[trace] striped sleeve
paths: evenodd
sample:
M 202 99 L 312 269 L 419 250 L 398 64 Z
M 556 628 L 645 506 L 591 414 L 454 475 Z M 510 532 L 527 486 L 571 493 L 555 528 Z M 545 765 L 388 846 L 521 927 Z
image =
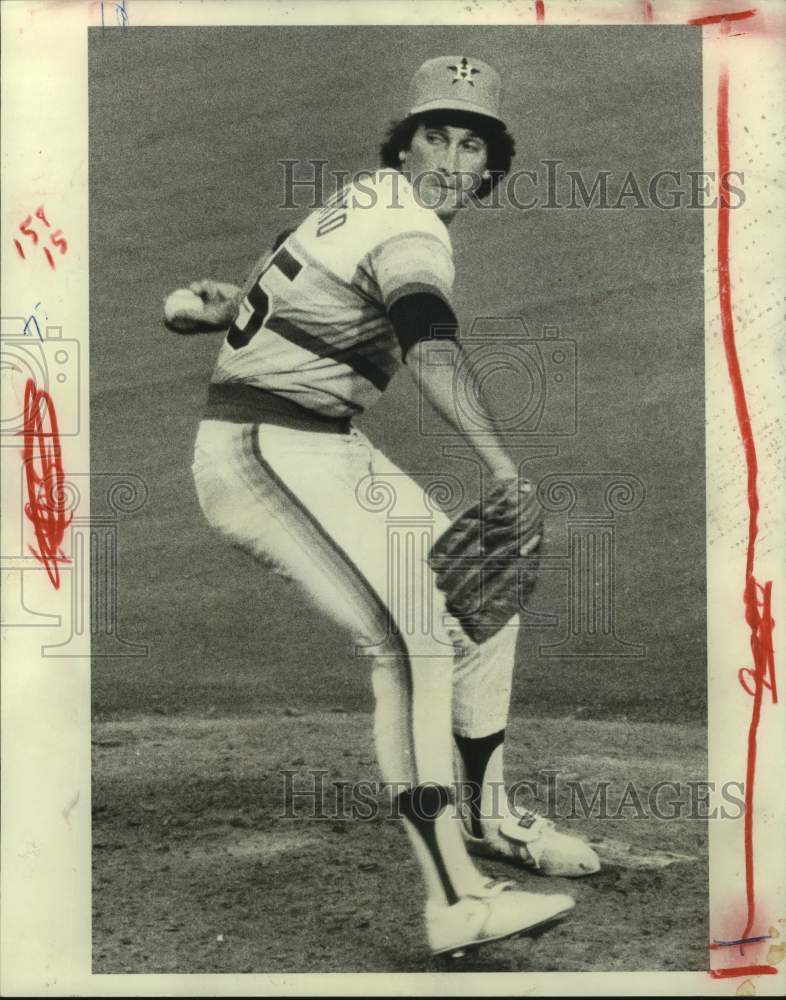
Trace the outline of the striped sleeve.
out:
M 423 231 L 413 231 L 396 234 L 386 239 L 369 254 L 368 267 L 377 283 L 387 310 L 398 300 L 404 296 L 419 293 L 431 293 L 450 303 L 454 276 L 454 268 L 450 250 L 437 236 Z

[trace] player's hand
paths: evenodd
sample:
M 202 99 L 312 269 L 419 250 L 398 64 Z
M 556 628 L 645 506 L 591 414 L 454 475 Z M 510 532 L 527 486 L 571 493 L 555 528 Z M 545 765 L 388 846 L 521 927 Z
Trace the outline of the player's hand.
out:
M 230 301 L 237 303 L 239 299 L 240 289 L 233 284 L 220 282 L 210 279 L 204 279 L 192 283 L 188 288 L 201 298 L 206 304 Z
M 515 490 L 519 488 L 521 481 L 519 471 L 515 464 L 511 461 L 507 470 L 502 464 L 502 473 L 496 477 L 497 483 L 497 489 L 504 489 L 503 484 L 507 484 L 508 489 Z M 539 532 L 529 536 L 526 541 L 519 549 L 520 556 L 526 556 L 537 550 L 542 540 L 542 534 Z M 533 488 L 531 484 L 527 483 L 524 487 L 524 493 L 530 494 Z
M 188 289 L 199 297 L 204 304 L 201 316 L 202 327 L 208 329 L 227 328 L 235 318 L 242 294 L 241 289 L 234 284 L 216 281 L 211 278 L 193 282 Z
M 164 318 L 170 328 L 182 333 L 196 333 L 227 328 L 235 318 L 241 293 L 240 289 L 233 285 L 205 279 L 199 282 L 195 282 L 187 289 L 179 289 L 167 296 L 164 302 Z
M 468 637 L 479 644 L 498 632 L 520 609 L 522 598 L 529 594 L 538 579 L 538 547 L 542 539 L 544 516 L 534 485 L 526 480 L 505 479 L 492 484 L 477 503 L 459 516 L 435 542 L 429 555 L 429 564 L 435 575 L 436 586 L 445 596 L 447 610 L 459 621 Z

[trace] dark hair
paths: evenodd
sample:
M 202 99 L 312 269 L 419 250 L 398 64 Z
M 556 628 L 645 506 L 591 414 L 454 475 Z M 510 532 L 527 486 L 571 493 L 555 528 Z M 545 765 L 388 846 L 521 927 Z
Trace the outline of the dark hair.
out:
M 469 129 L 486 143 L 487 150 L 487 167 L 492 177 L 483 180 L 473 197 L 482 198 L 492 191 L 501 178 L 509 172 L 515 151 L 515 143 L 504 124 L 484 116 L 468 112 L 443 109 L 412 115 L 392 123 L 380 148 L 380 157 L 383 166 L 401 171 L 400 152 L 409 150 L 413 136 L 419 126 L 435 128 L 446 125 Z

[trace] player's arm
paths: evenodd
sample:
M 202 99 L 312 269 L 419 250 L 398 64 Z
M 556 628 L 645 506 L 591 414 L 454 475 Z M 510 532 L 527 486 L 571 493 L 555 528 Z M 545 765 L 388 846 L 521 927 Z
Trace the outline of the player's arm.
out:
M 439 295 L 425 291 L 403 296 L 390 306 L 388 312 L 400 343 L 406 366 L 424 396 L 449 426 L 468 441 L 476 450 L 496 479 L 512 479 L 517 477 L 518 470 L 491 415 L 482 403 L 480 388 L 476 381 L 476 375 L 457 339 L 458 324 L 452 309 Z M 458 369 L 468 397 L 473 399 L 473 436 L 467 436 L 458 418 L 456 397 L 454 389 Z M 434 350 L 435 343 L 439 343 L 440 365 L 427 364 L 427 350 Z M 477 438 L 482 433 L 482 444 Z M 435 330 L 439 339 L 434 341 Z
M 517 466 L 508 453 L 498 428 L 488 412 L 476 413 L 482 406 L 477 377 L 458 344 L 458 323 L 449 302 L 453 278 L 453 262 L 449 247 L 439 235 L 439 223 L 434 231 L 427 230 L 421 213 L 405 214 L 395 221 L 401 231 L 378 245 L 368 258 L 386 310 L 398 338 L 405 364 L 425 397 L 452 429 L 472 445 L 497 479 L 511 479 L 517 477 Z M 483 445 L 476 435 L 468 436 L 461 425 L 455 399 L 454 380 L 459 366 L 469 397 L 478 403 L 473 408 L 473 427 L 483 431 Z M 426 342 L 430 340 L 433 350 L 435 331 L 440 335 L 441 365 L 427 365 Z
M 231 283 L 205 279 L 191 283 L 188 289 L 180 289 L 170 295 L 165 301 L 165 320 L 170 327 L 182 333 L 195 333 L 227 329 L 235 319 L 241 302 L 254 278 L 251 278 L 245 289 Z M 295 229 L 290 227 L 278 234 L 270 252 L 275 252 Z M 268 261 L 270 254 L 266 253 L 257 263 L 251 274 L 256 275 Z

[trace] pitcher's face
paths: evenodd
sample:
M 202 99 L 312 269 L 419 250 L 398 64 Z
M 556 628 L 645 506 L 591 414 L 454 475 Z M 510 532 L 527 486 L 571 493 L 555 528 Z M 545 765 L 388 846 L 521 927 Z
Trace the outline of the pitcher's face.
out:
M 485 141 L 469 129 L 446 125 L 430 126 L 421 123 L 413 135 L 410 148 L 400 154 L 402 165 L 410 176 L 420 203 L 435 210 L 439 216 L 451 216 L 465 203 L 469 195 L 479 187 L 486 173 L 487 149 Z

